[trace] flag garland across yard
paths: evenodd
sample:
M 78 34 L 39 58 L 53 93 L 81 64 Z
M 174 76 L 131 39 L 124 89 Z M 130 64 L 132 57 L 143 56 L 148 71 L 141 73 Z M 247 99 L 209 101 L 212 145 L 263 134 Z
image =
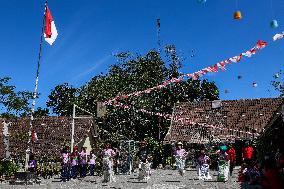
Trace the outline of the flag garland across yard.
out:
M 259 40 L 254 47 L 239 55 L 230 58 L 219 62 L 211 66 L 202 69 L 193 73 L 185 74 L 181 75 L 179 78 L 173 78 L 170 80 L 165 81 L 161 84 L 144 90 L 142 91 L 137 91 L 129 94 L 118 96 L 114 98 L 104 102 L 104 104 L 110 105 L 114 103 L 116 101 L 122 99 L 126 99 L 131 96 L 141 96 L 141 95 L 150 93 L 153 91 L 161 89 L 173 83 L 178 83 L 184 80 L 184 77 L 190 77 L 196 80 L 200 77 L 208 73 L 213 72 L 218 72 L 218 69 L 223 70 L 224 72 L 226 65 L 234 63 L 238 63 L 244 56 L 249 57 L 250 57 L 255 54 L 260 50 L 267 46 L 267 42 L 265 42 L 261 40 Z

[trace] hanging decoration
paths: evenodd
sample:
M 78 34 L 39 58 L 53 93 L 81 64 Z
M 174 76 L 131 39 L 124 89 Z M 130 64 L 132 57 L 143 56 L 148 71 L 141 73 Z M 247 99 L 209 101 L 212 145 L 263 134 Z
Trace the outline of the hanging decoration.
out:
M 270 24 L 271 28 L 277 28 L 278 27 L 278 23 L 277 20 L 272 20 Z
M 254 133 L 246 131 L 238 130 L 224 127 L 216 126 L 210 124 L 210 125 L 206 123 L 197 123 L 189 120 L 189 118 L 179 117 L 180 116 L 176 116 L 171 119 L 175 122 L 182 122 L 182 124 L 186 124 L 195 125 L 208 128 L 216 129 L 221 130 L 225 130 L 237 132 L 244 133 L 249 135 L 253 135 L 257 136 L 259 135 L 258 133 Z
M 195 57 L 195 54 L 193 49 L 192 48 L 191 54 L 191 58 Z
M 255 89 L 257 87 L 257 83 L 255 82 L 253 82 L 252 85 Z
M 133 107 L 128 105 L 124 105 L 124 104 L 120 102 L 116 102 L 112 104 L 107 104 L 109 105 L 116 106 L 114 107 L 119 107 L 123 109 L 131 109 L 137 112 L 140 112 L 148 114 L 154 116 L 154 115 L 159 117 L 163 117 L 165 119 L 169 120 L 171 119 L 171 115 L 169 114 L 165 114 L 158 112 L 154 112 L 146 110 L 142 108 L 141 109 L 137 109 Z
M 234 13 L 234 19 L 238 20 L 242 19 L 242 16 L 241 11 L 237 11 L 235 12 Z
M 283 38 L 284 36 L 284 31 L 280 34 L 275 34 L 273 37 L 273 41 L 275 41 Z
M 238 0 L 235 0 L 236 4 L 235 6 L 235 10 L 238 10 L 234 12 L 233 16 L 235 20 L 239 20 L 242 19 L 242 14 L 238 7 Z
M 38 140 L 37 133 L 34 131 L 32 131 L 32 140 L 34 143 Z
M 240 62 L 243 57 L 250 57 L 255 54 L 260 50 L 267 46 L 267 42 L 265 42 L 261 40 L 259 40 L 254 47 L 247 51 L 238 55 L 222 61 L 215 64 L 211 66 L 204 68 L 203 69 L 193 73 L 181 75 L 179 78 L 173 78 L 170 80 L 165 81 L 161 84 L 144 90 L 142 91 L 137 91 L 129 94 L 118 96 L 114 98 L 104 102 L 104 104 L 106 104 L 110 105 L 115 101 L 128 98 L 132 96 L 140 96 L 144 94 L 148 94 L 155 90 L 159 90 L 171 84 L 178 83 L 183 81 L 185 77 L 190 77 L 195 80 L 199 79 L 199 78 L 208 73 L 217 72 L 218 72 L 219 69 L 224 71 L 225 69 L 226 71 L 226 65 Z
M 205 123 L 197 123 L 189 120 L 189 118 L 187 118 L 180 116 L 175 116 L 173 117 L 169 114 L 165 114 L 154 112 L 148 111 L 144 109 L 134 109 L 134 108 L 127 105 L 125 105 L 121 103 L 117 103 L 113 105 L 124 109 L 133 109 L 137 112 L 142 112 L 151 115 L 155 115 L 161 117 L 165 118 L 163 119 L 171 120 L 175 122 L 179 122 L 180 121 L 184 123 L 186 122 L 188 124 L 194 125 L 198 125 L 204 127 L 216 129 L 222 130 L 226 130 L 243 133 L 250 135 L 254 135 L 257 136 L 260 134 L 256 133 L 246 132 L 244 131 L 227 128 L 214 126 L 213 125 L 209 125 Z
M 198 4 L 199 3 L 201 4 L 206 3 L 207 0 L 198 0 Z

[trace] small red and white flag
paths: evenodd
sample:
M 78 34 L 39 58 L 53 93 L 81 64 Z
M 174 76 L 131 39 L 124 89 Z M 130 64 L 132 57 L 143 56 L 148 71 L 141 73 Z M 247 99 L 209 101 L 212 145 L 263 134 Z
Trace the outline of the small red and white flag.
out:
M 57 31 L 53 18 L 49 9 L 47 5 L 46 4 L 45 11 L 45 22 L 44 33 L 45 41 L 51 45 L 53 44 L 56 39 L 58 35 Z
M 34 130 L 32 133 L 32 141 L 35 142 L 38 140 L 37 134 Z

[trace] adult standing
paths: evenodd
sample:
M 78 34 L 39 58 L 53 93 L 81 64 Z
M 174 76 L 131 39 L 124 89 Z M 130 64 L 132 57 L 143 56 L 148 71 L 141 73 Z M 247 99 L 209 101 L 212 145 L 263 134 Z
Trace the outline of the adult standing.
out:
M 115 156 L 115 152 L 114 151 L 111 147 L 109 143 L 106 143 L 104 149 L 102 150 L 103 162 L 103 175 L 104 177 L 103 182 L 115 182 L 115 180 L 113 170 L 113 157 Z
M 185 162 L 186 157 L 188 154 L 185 149 L 182 148 L 182 142 L 178 142 L 177 145 L 177 147 L 174 153 L 175 158 L 177 167 L 178 170 L 180 175 L 183 176 L 185 171 L 184 172 Z
M 231 142 L 228 146 L 229 148 L 227 152 L 228 156 L 228 160 L 230 161 L 229 164 L 229 168 L 230 176 L 232 176 L 233 170 L 235 166 L 236 162 L 236 153 L 234 148 L 233 147 L 232 143 Z
M 246 140 L 245 145 L 242 149 L 242 160 L 245 162 L 243 163 L 250 164 L 253 158 L 254 153 L 254 149 L 251 145 L 250 147 L 249 141 L 247 141 Z

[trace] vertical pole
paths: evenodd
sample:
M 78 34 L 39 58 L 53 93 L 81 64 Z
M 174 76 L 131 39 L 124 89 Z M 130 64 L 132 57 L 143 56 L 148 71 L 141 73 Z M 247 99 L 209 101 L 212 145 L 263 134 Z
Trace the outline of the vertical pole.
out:
M 32 123 L 34 118 L 33 116 L 35 107 L 36 99 L 37 95 L 37 91 L 39 78 L 40 62 L 42 54 L 42 45 L 44 32 L 45 18 L 45 11 L 44 14 L 42 22 L 42 29 L 40 41 L 40 45 L 38 57 L 37 66 L 36 77 L 35 86 L 32 99 L 32 104 L 30 117 L 29 130 L 29 134 L 28 147 L 26 151 L 26 155 L 25 170 L 29 169 L 28 168 L 29 155 L 32 150 L 31 142 L 31 138 L 33 127 Z M 45 8 L 44 8 L 46 12 L 46 10 L 47 0 L 45 3 Z
M 93 120 L 94 128 L 94 134 L 97 139 L 98 136 L 98 129 L 97 122 L 94 116 Z
M 160 55 L 161 53 L 161 48 L 160 33 L 160 25 L 161 27 L 160 22 L 160 18 L 158 18 L 157 21 L 157 39 L 158 51 Z
M 75 120 L 75 112 L 76 106 L 77 105 L 73 104 L 73 109 L 72 120 L 72 124 L 71 139 L 71 154 L 73 152 L 74 144 L 74 134 Z

